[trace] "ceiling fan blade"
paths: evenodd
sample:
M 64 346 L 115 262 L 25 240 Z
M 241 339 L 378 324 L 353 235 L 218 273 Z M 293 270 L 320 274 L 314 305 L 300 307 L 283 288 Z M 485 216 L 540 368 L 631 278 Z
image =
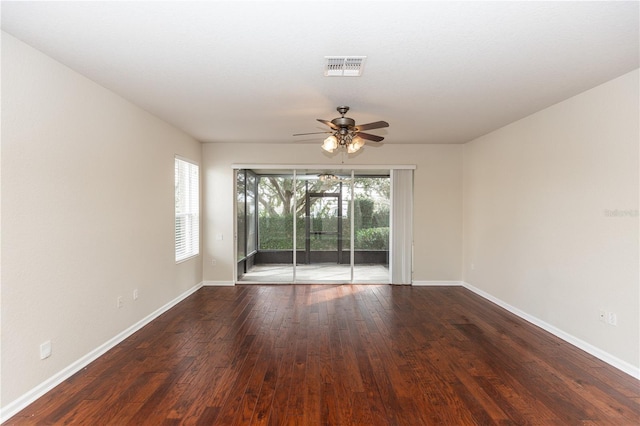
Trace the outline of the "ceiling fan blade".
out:
M 293 134 L 292 136 L 312 135 L 315 134 L 321 134 L 334 133 L 330 131 L 323 131 L 325 132 L 319 132 L 303 133 Z
M 383 137 L 366 133 L 364 133 L 358 132 L 357 134 L 360 138 L 376 142 L 379 142 L 383 140 L 385 138 Z
M 318 121 L 325 124 L 331 128 L 335 130 L 337 130 L 339 129 L 338 126 L 337 126 L 330 121 L 321 119 L 317 119 L 317 121 Z
M 356 126 L 356 131 L 367 130 L 382 128 L 389 127 L 389 123 L 388 123 L 384 121 L 376 121 L 378 122 L 374 122 Z

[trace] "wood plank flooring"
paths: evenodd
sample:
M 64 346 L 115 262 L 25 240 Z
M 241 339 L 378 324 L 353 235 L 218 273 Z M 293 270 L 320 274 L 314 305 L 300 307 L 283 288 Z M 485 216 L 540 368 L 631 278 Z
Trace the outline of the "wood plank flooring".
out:
M 117 425 L 443 425 L 640 425 L 640 382 L 488 302 L 461 287 L 422 287 L 373 285 L 250 285 L 231 287 L 204 287 L 5 423 L 9 425 L 44 424 Z

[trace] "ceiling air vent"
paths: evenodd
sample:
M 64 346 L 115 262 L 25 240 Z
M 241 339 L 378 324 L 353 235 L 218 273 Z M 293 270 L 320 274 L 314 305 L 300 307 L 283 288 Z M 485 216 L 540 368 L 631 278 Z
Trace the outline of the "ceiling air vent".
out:
M 366 56 L 325 56 L 325 62 L 324 75 L 327 76 L 355 76 L 353 77 L 361 76 Z

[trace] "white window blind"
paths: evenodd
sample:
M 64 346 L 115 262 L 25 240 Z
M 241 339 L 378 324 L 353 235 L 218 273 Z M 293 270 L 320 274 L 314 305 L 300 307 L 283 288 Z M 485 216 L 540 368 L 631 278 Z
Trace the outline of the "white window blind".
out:
M 196 164 L 177 158 L 175 160 L 175 256 L 176 262 L 178 262 L 199 254 L 199 168 Z

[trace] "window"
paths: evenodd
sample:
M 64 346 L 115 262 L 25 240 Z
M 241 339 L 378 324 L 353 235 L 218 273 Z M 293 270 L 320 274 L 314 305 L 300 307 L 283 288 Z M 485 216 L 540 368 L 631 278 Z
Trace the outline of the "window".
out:
M 176 263 L 199 254 L 199 165 L 177 158 L 175 160 L 175 255 Z

